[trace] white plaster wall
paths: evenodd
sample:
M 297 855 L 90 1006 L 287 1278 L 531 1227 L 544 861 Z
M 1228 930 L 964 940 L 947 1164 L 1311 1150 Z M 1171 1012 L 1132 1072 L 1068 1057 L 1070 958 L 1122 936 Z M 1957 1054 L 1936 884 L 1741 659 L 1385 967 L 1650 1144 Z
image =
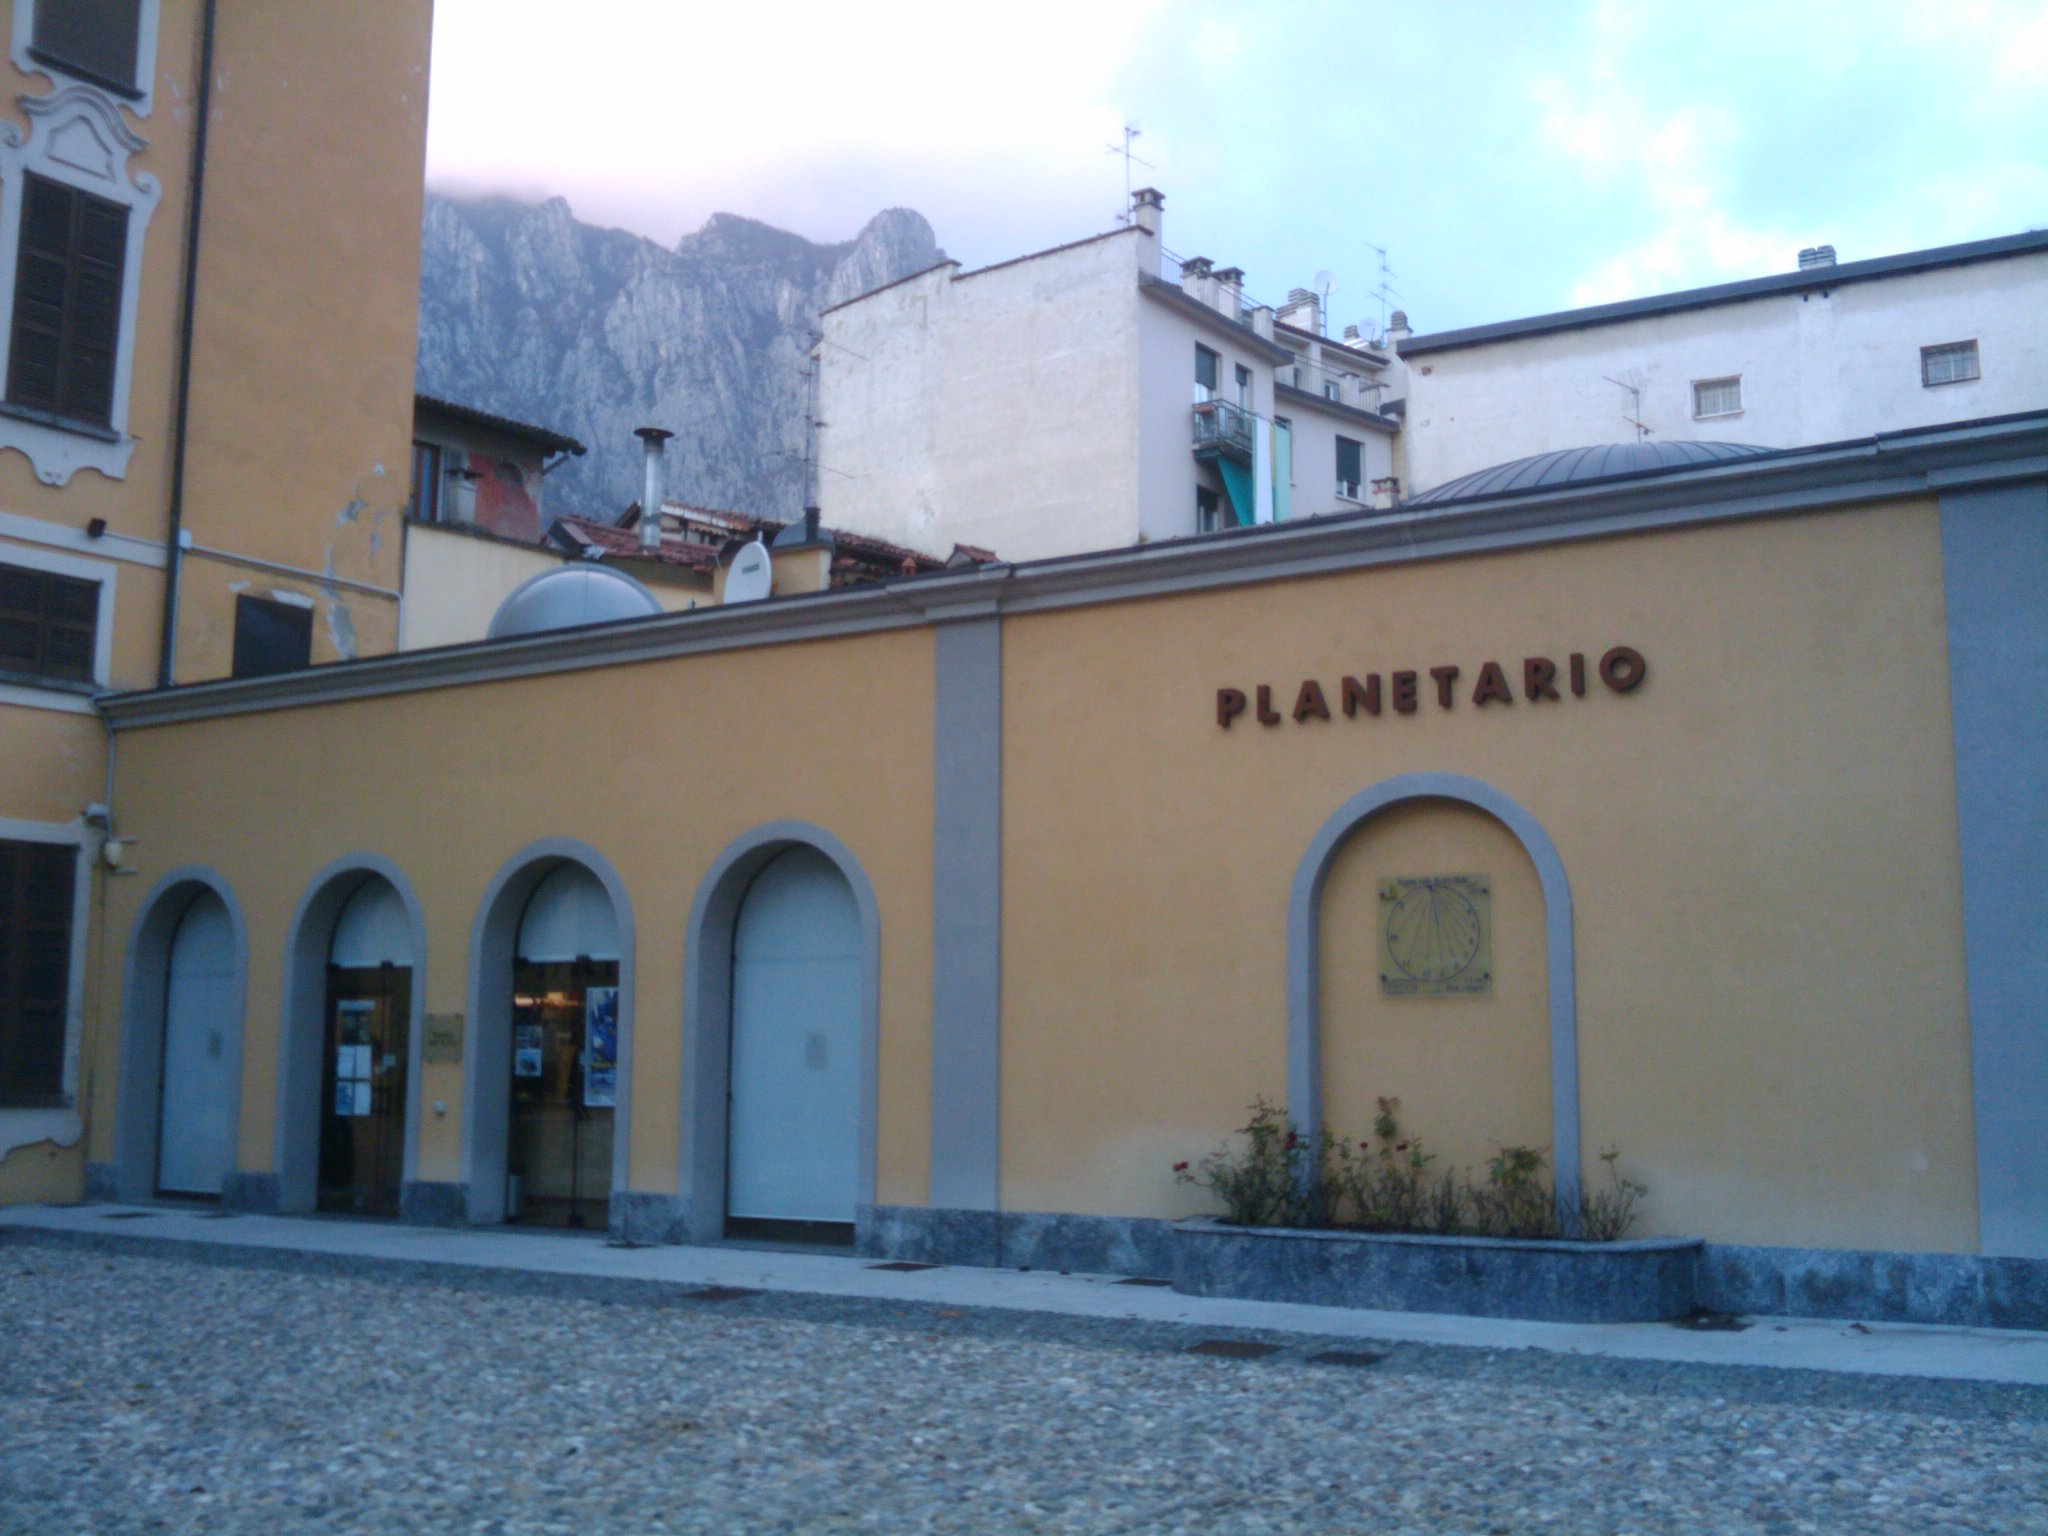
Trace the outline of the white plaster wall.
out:
M 1140 532 L 1137 457 L 1139 267 L 1156 256 L 1156 244 L 1136 229 L 966 275 L 948 265 L 827 313 L 822 319 L 819 378 L 820 505 L 826 524 L 943 554 L 957 541 L 982 546 L 1011 561 L 1131 544 Z
M 1357 512 L 1370 504 L 1371 481 L 1394 474 L 1391 434 L 1348 420 L 1297 396 L 1280 400 L 1276 414 L 1289 418 L 1294 428 L 1293 516 L 1297 518 L 1341 512 Z M 1336 439 L 1340 434 L 1362 443 L 1364 468 L 1359 501 L 1340 500 L 1336 492 Z
M 2048 407 L 2048 252 L 1798 292 L 1409 358 L 1404 492 L 1411 495 L 1467 473 L 1530 455 L 1571 447 L 1636 440 L 1622 416 L 1626 397 L 1609 378 L 1641 382 L 1643 419 L 1661 440 L 1707 440 L 1796 447 Z M 1932 388 L 1921 385 L 1920 348 L 1972 338 L 1979 342 L 1981 380 Z M 1734 374 L 1743 378 L 1743 413 L 1695 421 L 1691 415 L 1691 381 Z
M 1273 367 L 1234 339 L 1226 325 L 1210 326 L 1153 297 L 1144 297 L 1138 314 L 1139 356 L 1136 452 L 1139 480 L 1140 532 L 1147 541 L 1191 536 L 1197 531 L 1195 492 L 1198 482 L 1222 489 L 1219 475 L 1196 459 L 1192 449 L 1197 344 L 1220 354 L 1219 396 L 1236 404 L 1235 369 L 1241 365 L 1252 371 L 1251 412 L 1267 420 L 1273 415 Z
M 573 562 L 568 556 L 540 547 L 526 547 L 419 524 L 407 526 L 399 632 L 400 651 L 482 640 L 500 603 L 520 583 L 541 572 Z

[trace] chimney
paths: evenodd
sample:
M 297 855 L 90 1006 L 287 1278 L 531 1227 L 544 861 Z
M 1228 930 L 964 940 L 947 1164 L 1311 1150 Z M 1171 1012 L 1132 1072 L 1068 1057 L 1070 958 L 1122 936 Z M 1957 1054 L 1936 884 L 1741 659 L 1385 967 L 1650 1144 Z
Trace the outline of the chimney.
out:
M 1832 268 L 1837 264 L 1836 249 L 1830 244 L 1802 249 L 1798 254 L 1798 267 L 1801 271 L 1821 268 Z
M 660 551 L 662 523 L 661 514 L 665 496 L 664 444 L 673 434 L 667 430 L 644 425 L 633 433 L 643 441 L 644 459 L 642 506 L 639 531 L 641 553 L 656 556 Z
M 1216 270 L 1215 276 L 1218 286 L 1218 307 L 1233 321 L 1239 320 L 1242 310 L 1243 269 L 1231 267 Z
M 1397 309 L 1392 312 L 1389 320 L 1388 341 L 1398 346 L 1399 342 L 1408 338 L 1412 333 L 1406 311 Z
M 1342 338 L 1345 343 L 1354 345 L 1360 343 L 1360 327 L 1356 324 L 1350 324 L 1343 327 Z
M 1181 287 L 1188 296 L 1204 304 L 1212 302 L 1210 296 L 1214 286 L 1210 259 L 1198 256 L 1185 259 L 1181 264 Z
M 1371 505 L 1376 510 L 1393 510 L 1400 503 L 1400 482 L 1397 476 L 1374 478 L 1370 483 Z
M 1316 294 L 1308 290 L 1296 288 L 1289 291 L 1286 302 L 1279 310 L 1280 321 L 1317 335 L 1321 335 L 1320 302 Z
M 1143 188 L 1133 192 L 1131 216 L 1133 224 L 1145 233 L 1155 238 L 1161 235 L 1163 208 L 1163 194 L 1152 188 Z

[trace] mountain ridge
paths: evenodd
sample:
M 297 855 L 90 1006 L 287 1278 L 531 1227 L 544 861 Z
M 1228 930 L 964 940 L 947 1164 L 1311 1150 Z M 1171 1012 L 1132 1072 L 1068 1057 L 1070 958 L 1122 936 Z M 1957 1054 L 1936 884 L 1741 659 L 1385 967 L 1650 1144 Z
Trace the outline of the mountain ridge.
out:
M 802 510 L 804 394 L 810 341 L 819 311 L 944 260 L 929 223 L 907 207 L 880 210 L 848 241 L 822 244 L 746 215 L 719 212 L 669 247 L 629 231 L 584 224 L 562 196 L 531 203 L 501 193 L 459 197 L 429 191 L 423 219 L 417 390 L 566 433 L 589 445 L 588 456 L 567 461 L 549 475 L 545 511 L 610 520 L 639 495 L 642 464 L 632 428 L 658 424 L 676 433 L 668 452 L 669 493 L 685 500 L 785 519 Z

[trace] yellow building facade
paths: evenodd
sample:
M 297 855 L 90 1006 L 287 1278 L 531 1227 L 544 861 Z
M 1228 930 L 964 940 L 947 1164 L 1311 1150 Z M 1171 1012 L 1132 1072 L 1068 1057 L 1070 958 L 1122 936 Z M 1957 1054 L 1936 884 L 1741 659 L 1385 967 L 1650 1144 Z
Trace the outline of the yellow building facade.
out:
M 430 10 L 428 0 L 363 7 L 338 0 L 135 0 L 124 6 L 17 0 L 0 8 L 6 132 L 0 145 L 0 276 L 9 300 L 0 437 L 0 854 L 6 861 L 9 1031 L 0 1046 L 0 1200 L 77 1197 L 84 1181 L 83 1108 L 91 1099 L 98 915 L 123 881 L 102 856 L 109 834 L 110 734 L 94 703 L 101 694 L 385 653 L 395 649 L 410 426 Z
M 89 1044 L 91 1189 L 108 1198 L 153 1195 L 174 1135 L 220 1146 L 220 1196 L 239 1208 L 306 1211 L 363 1182 L 367 1121 L 382 1116 L 391 1208 L 418 1222 L 519 1220 L 563 1153 L 535 1151 L 546 1114 L 579 1161 L 562 1210 L 643 1241 L 821 1233 L 894 1257 L 1164 1273 L 1175 1222 L 1204 1206 L 1176 1177 L 1268 1098 L 1303 1127 L 1364 1137 L 1383 1095 L 1449 1167 L 1478 1167 L 1502 1143 L 1545 1148 L 1569 1199 L 1611 1148 L 1648 1188 L 1643 1229 L 1706 1239 L 1707 1293 L 1742 1309 L 1794 1308 L 1800 1288 L 1887 1315 L 2014 1321 L 2048 1306 L 2048 1063 L 2039 961 L 2048 756 L 2033 704 L 2048 676 L 2048 420 L 2034 417 L 1022 566 L 998 566 L 112 699 L 115 821 L 136 876 L 107 884 Z M 203 902 L 221 915 L 214 973 L 231 1070 L 208 1127 L 161 1089 L 183 918 Z M 1441 891 L 1477 894 L 1484 926 L 1389 916 Z M 334 990 L 374 979 L 383 1034 L 350 1036 L 372 1004 Z

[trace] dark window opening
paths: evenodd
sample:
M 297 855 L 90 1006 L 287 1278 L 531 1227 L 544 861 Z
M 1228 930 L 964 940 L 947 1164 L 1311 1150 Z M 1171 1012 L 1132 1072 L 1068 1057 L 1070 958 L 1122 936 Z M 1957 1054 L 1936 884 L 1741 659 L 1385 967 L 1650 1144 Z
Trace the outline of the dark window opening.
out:
M 142 95 L 137 79 L 139 57 L 141 0 L 36 0 L 31 53 L 39 60 L 131 96 Z
M 1339 435 L 1336 439 L 1336 470 L 1337 488 L 1340 495 L 1354 500 L 1359 498 L 1362 475 L 1362 443 Z
M 412 446 L 412 476 L 410 516 L 418 520 L 432 522 L 441 520 L 442 449 L 437 445 L 416 440 Z
M 1219 493 L 1212 488 L 1197 485 L 1196 494 L 1197 531 L 1201 533 L 1215 532 L 1225 526 L 1222 514 Z
M 1236 403 L 1246 409 L 1252 408 L 1252 372 L 1247 368 L 1239 364 L 1235 369 Z
M 98 583 L 10 565 L 0 565 L 0 673 L 91 683 L 94 677 L 100 587 Z
M 1206 391 L 1201 398 L 1214 399 L 1219 386 L 1221 361 L 1220 354 L 1197 343 L 1195 350 L 1195 382 L 1199 390 Z
M 25 176 L 13 309 L 7 391 L 9 404 L 105 428 L 111 424 L 128 217 L 123 206 L 33 174 Z
M 64 1103 L 63 1075 L 70 976 L 70 958 L 77 851 L 72 845 L 0 841 L 0 1105 L 15 1107 L 57 1107 Z
M 301 669 L 309 665 L 313 614 L 311 608 L 243 595 L 237 597 L 232 673 L 235 678 L 262 676 Z

